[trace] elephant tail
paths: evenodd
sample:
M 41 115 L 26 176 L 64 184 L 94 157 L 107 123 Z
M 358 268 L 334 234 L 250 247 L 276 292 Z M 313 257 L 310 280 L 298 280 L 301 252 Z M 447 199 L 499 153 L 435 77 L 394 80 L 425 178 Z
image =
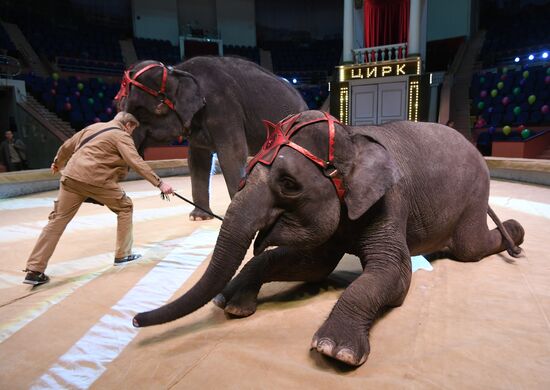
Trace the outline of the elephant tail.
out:
M 521 248 L 515 244 L 506 228 L 495 213 L 489 205 L 488 208 L 488 214 L 496 225 L 499 230 L 507 243 L 507 251 L 509 255 L 515 258 L 521 257 L 523 252 Z

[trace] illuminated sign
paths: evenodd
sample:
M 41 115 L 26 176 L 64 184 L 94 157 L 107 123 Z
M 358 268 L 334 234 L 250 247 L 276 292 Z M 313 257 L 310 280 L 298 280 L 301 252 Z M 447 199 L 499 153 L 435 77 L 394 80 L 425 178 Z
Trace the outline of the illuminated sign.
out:
M 360 80 L 387 77 L 391 77 L 409 75 L 416 75 L 420 74 L 420 59 L 415 59 L 411 61 L 403 61 L 373 65 L 364 64 L 364 65 L 341 66 L 339 70 L 339 82 L 347 81 Z

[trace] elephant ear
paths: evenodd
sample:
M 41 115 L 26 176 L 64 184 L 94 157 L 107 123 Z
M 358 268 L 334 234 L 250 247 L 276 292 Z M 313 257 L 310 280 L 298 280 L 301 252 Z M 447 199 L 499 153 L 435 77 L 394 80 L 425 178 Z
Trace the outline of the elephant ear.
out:
M 346 193 L 344 198 L 348 211 L 348 215 L 351 220 L 356 220 L 362 215 L 385 194 L 388 189 L 398 182 L 402 175 L 395 161 L 388 151 L 380 144 L 364 136 L 356 136 L 354 140 L 355 152 L 355 157 L 351 170 L 344 180 L 346 184 Z
M 185 127 L 189 127 L 193 116 L 205 105 L 205 97 L 201 95 L 201 91 L 198 82 L 194 76 L 180 76 L 178 79 L 178 84 L 176 93 L 175 104 L 176 108 L 180 115 L 185 126 Z

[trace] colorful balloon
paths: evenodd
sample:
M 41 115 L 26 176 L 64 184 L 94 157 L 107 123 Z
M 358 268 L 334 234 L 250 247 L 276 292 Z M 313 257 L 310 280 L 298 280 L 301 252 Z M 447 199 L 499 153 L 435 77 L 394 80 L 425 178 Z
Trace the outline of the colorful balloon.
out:
M 505 135 L 509 135 L 511 132 L 511 127 L 507 125 L 506 124 L 503 128 L 503 132 Z
M 520 124 L 517 129 L 519 129 L 517 130 L 521 132 L 524 128 L 525 130 L 525 126 L 522 124 Z
M 516 116 L 520 114 L 521 112 L 521 108 L 519 106 L 515 106 L 517 107 L 514 107 L 513 112 Z
M 504 87 L 504 83 L 501 81 L 500 80 L 497 84 L 497 88 L 500 89 L 502 89 Z
M 550 84 L 550 75 L 546 75 L 548 76 L 545 76 L 545 84 Z
M 481 76 L 479 80 L 480 80 L 480 84 L 486 83 L 485 82 L 485 77 Z M 546 72 L 549 74 L 550 74 L 550 73 Z
M 509 104 L 510 102 L 510 100 L 508 96 L 504 96 L 506 97 L 503 97 L 502 102 L 503 105 L 505 106 Z
M 492 106 L 488 108 L 488 112 L 491 113 L 495 110 L 494 109 Z
M 496 129 L 494 126 L 490 126 L 488 129 L 489 134 L 491 134 L 491 135 L 495 133 Z
M 79 91 L 75 91 L 75 95 L 76 97 L 80 97 L 80 95 L 81 95 Z
M 88 103 L 91 105 L 93 105 L 95 101 L 94 100 L 91 96 L 89 99 L 88 97 Z
M 503 67 L 502 69 L 502 73 L 505 74 L 507 74 L 508 68 L 507 67 Z
M 477 106 L 479 110 L 483 110 L 484 106 L 484 102 L 480 101 L 477 105 Z
M 65 111 L 71 111 L 72 107 L 71 103 L 70 102 L 66 102 L 64 106 Z
M 491 95 L 492 97 L 496 97 L 498 93 L 499 92 L 495 89 L 491 90 Z
M 505 74 L 504 74 L 500 76 L 500 80 L 503 81 L 505 81 L 507 79 L 507 75 Z
M 516 95 L 518 95 L 521 91 L 522 90 L 518 87 L 515 87 L 513 90 L 513 94 Z
M 100 122 L 100 118 L 99 117 L 95 117 L 94 120 L 95 123 Z
M 59 74 L 56 72 L 55 71 L 52 75 L 53 80 L 58 80 L 59 78 Z
M 524 79 L 528 78 L 529 76 L 529 72 L 530 71 L 526 70 L 522 73 Z
M 541 108 L 541 113 L 546 114 L 550 112 L 550 107 L 547 105 L 543 105 Z
M 482 90 L 480 93 L 480 97 L 485 98 L 487 96 L 487 92 L 486 90 Z M 549 75 L 548 77 L 550 77 Z
M 111 107 L 107 107 L 106 109 L 106 113 L 110 115 L 113 113 L 111 112 L 113 112 Z
M 528 138 L 531 134 L 531 133 L 529 129 L 525 129 L 521 131 L 521 137 L 524 139 Z
M 77 89 L 80 91 L 82 91 L 84 87 L 84 84 L 80 82 L 77 84 Z
M 56 91 L 53 87 L 50 91 L 51 95 L 56 95 Z
M 547 67 L 546 72 L 547 75 L 550 75 L 550 67 Z
M 98 96 L 101 100 L 104 96 L 103 92 L 99 92 L 98 95 Z
M 536 96 L 534 95 L 530 95 L 527 100 L 528 100 L 528 103 L 532 105 L 534 102 L 535 104 L 536 98 Z

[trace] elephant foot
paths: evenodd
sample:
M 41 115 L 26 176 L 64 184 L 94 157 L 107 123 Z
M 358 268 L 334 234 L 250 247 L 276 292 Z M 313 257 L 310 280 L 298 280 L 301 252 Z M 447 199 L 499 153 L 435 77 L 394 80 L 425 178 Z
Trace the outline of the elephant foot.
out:
M 321 328 L 317 331 L 313 337 L 311 345 L 311 349 L 315 349 L 320 353 L 324 355 L 340 361 L 351 366 L 360 366 L 366 361 L 370 351 L 370 346 L 368 336 L 364 331 L 356 330 L 355 331 L 351 328 L 349 323 L 340 323 L 338 329 L 330 324 L 330 317 Z
M 196 208 L 190 213 L 189 217 L 189 221 L 200 221 L 213 219 L 214 217 L 206 212 L 197 208 Z
M 257 306 L 257 290 L 249 290 L 247 291 L 240 291 L 236 293 L 228 300 L 224 293 L 218 294 L 212 301 L 216 306 L 224 310 L 229 315 L 240 318 L 247 317 L 255 313 Z

